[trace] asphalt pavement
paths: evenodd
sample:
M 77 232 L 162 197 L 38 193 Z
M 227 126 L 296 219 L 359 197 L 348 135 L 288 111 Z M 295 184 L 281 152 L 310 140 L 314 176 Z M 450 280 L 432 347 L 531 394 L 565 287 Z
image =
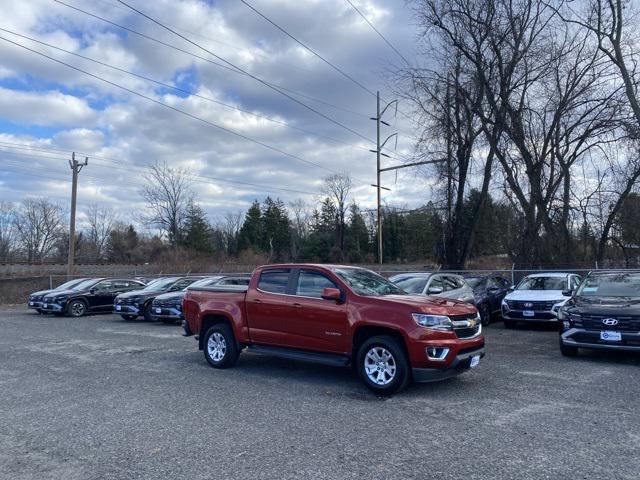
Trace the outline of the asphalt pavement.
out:
M 37 315 L 19 308 L 0 309 L 0 479 L 363 479 L 638 479 L 640 475 L 640 355 L 584 351 L 577 359 L 561 357 L 554 329 L 539 327 L 505 330 L 500 322 L 486 328 L 487 355 L 475 370 L 442 383 L 415 385 L 390 398 L 378 398 L 367 391 L 351 370 L 299 363 L 244 352 L 235 368 L 217 371 L 209 367 L 193 338 L 183 338 L 179 327 L 159 323 L 127 322 L 114 315 L 97 315 L 76 319 Z

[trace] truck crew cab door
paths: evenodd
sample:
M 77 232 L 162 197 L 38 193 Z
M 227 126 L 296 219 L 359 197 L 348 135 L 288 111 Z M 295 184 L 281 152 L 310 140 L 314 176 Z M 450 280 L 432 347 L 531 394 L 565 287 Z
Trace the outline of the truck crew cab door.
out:
M 283 346 L 288 345 L 284 328 L 284 319 L 290 314 L 292 298 L 288 293 L 291 288 L 292 277 L 290 268 L 270 268 L 261 271 L 255 287 L 248 290 L 245 304 L 250 337 L 252 342 L 257 344 Z
M 322 298 L 322 293 L 325 288 L 340 288 L 337 283 L 322 271 L 311 269 L 301 269 L 293 272 L 293 295 L 289 300 L 288 314 L 284 317 L 283 329 L 285 336 L 286 346 L 299 349 L 338 353 L 347 353 L 349 349 L 347 343 L 347 306 L 344 301 L 326 300 Z

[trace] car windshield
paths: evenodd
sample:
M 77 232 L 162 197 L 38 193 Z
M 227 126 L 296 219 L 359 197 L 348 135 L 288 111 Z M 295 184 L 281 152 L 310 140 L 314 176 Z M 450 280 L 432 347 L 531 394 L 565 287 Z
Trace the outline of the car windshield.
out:
M 146 285 L 142 290 L 146 291 L 151 292 L 163 291 L 178 280 L 177 278 L 173 277 L 166 278 L 160 278 Z
M 214 277 L 209 277 L 198 280 L 183 289 L 183 290 L 187 291 L 187 288 L 193 287 L 197 287 L 208 286 L 216 282 L 222 278 L 224 278 L 221 276 L 218 276 Z
M 561 277 L 549 276 L 550 277 L 539 276 L 535 277 L 527 277 L 523 279 L 517 287 L 516 290 L 563 290 L 567 289 L 567 277 Z
M 383 277 L 373 272 L 367 270 L 355 268 L 341 268 L 333 270 L 343 281 L 359 295 L 368 296 L 379 296 L 393 294 L 407 294 L 404 291 Z
M 393 283 L 399 287 L 407 293 L 412 294 L 422 294 L 426 285 L 429 277 L 419 276 L 415 276 L 413 277 L 405 277 L 401 278 Z
M 72 290 L 86 290 L 100 281 L 100 279 L 87 279 L 83 281 L 70 288 Z
M 483 277 L 465 277 L 464 279 L 469 286 L 473 289 L 474 289 L 479 286 L 482 281 L 483 281 Z
M 68 281 L 58 286 L 55 290 L 66 290 L 71 289 L 76 286 L 83 282 L 87 281 L 87 279 L 75 279 Z
M 640 297 L 640 273 L 626 274 L 597 275 L 587 277 L 577 291 L 576 295 L 587 297 L 591 296 L 608 297 Z

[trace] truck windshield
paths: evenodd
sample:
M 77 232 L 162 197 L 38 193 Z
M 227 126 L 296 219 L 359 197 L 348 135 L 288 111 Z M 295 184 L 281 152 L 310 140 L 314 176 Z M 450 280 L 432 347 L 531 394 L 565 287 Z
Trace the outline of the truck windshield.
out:
M 378 296 L 394 294 L 407 294 L 404 291 L 383 277 L 370 271 L 356 268 L 341 268 L 333 270 L 345 283 L 359 295 L 366 296 Z
M 590 296 L 609 297 L 640 297 L 640 273 L 622 274 L 598 275 L 587 277 L 578 290 L 576 295 L 586 297 Z
M 523 279 L 517 287 L 516 290 L 563 290 L 567 289 L 567 279 L 564 277 L 528 277 Z

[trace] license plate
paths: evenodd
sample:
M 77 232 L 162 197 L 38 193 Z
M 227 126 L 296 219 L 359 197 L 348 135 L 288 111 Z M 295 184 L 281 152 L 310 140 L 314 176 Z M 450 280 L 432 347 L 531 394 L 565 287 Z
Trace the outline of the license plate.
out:
M 48 306 L 47 302 L 46 304 L 45 302 L 43 305 L 43 308 L 47 308 Z
M 155 308 L 155 313 L 159 314 L 163 311 L 162 310 L 161 308 Z
M 474 368 L 479 364 L 481 356 L 479 355 L 474 355 L 471 359 L 470 364 L 470 368 Z
M 29 302 L 29 306 L 33 306 L 34 304 L 34 302 Z
M 528 310 L 524 310 L 523 312 L 523 316 L 528 317 L 534 317 L 535 313 L 534 311 Z
M 122 307 L 120 306 L 122 305 L 116 305 L 115 308 L 117 311 L 120 311 Z
M 600 334 L 600 338 L 601 340 L 618 342 L 622 340 L 622 337 L 620 332 L 614 331 L 601 331 Z

